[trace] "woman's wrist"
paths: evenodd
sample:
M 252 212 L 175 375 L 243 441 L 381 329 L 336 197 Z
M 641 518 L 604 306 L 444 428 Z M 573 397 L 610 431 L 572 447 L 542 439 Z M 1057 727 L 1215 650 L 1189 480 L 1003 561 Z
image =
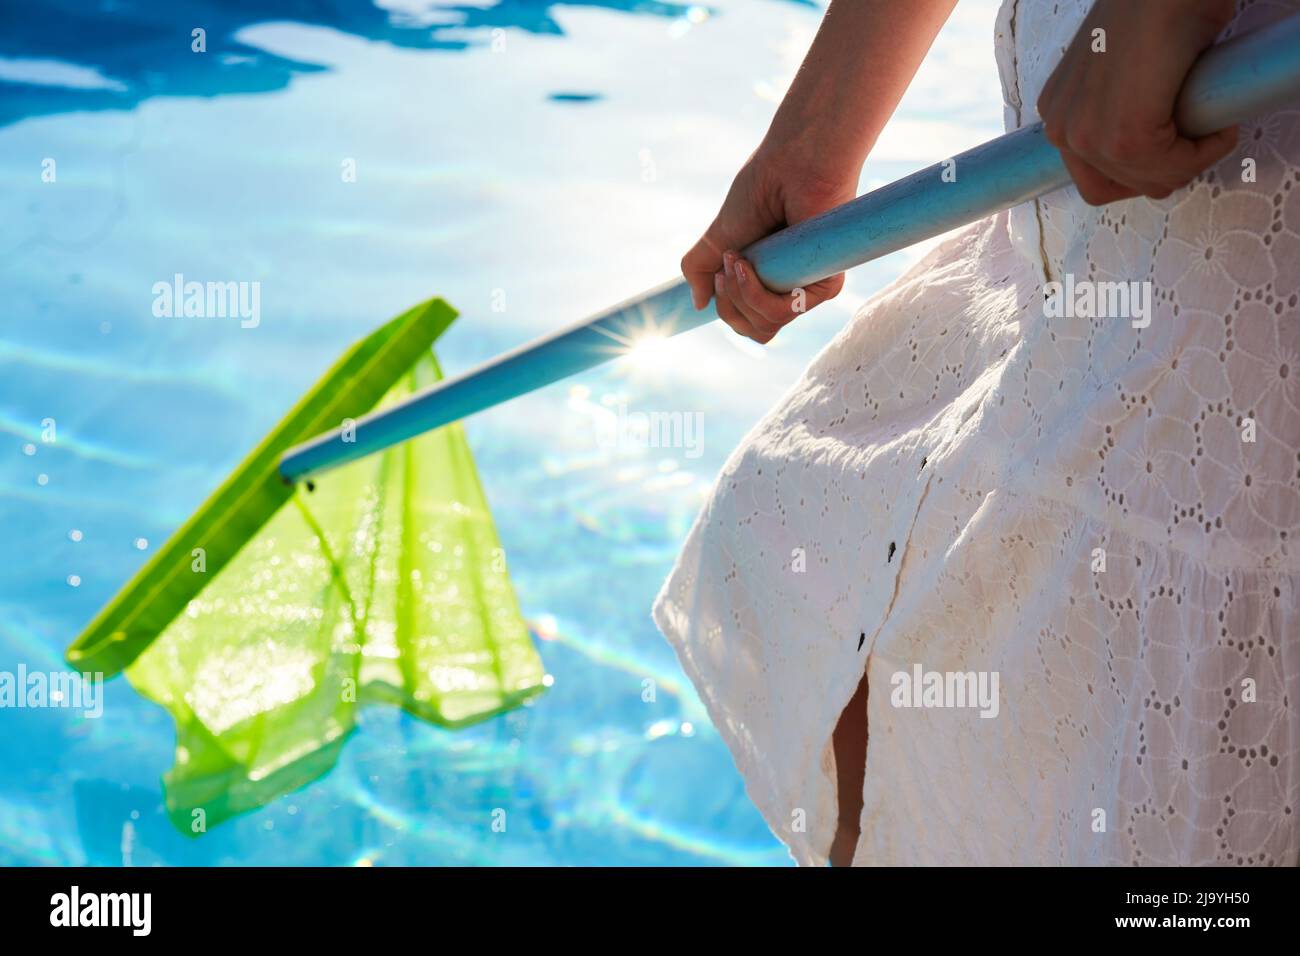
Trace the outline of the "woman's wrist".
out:
M 866 123 L 847 121 L 838 108 L 808 108 L 793 88 L 783 102 L 755 154 L 759 160 L 801 172 L 810 180 L 836 186 L 848 181 L 855 183 L 879 132 Z

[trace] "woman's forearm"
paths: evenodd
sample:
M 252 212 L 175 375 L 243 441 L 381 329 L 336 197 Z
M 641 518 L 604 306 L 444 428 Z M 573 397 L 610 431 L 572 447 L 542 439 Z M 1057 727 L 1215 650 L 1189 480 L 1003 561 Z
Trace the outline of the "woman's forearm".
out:
M 958 0 L 833 0 L 797 75 L 776 114 L 760 149 L 776 150 L 804 164 L 811 174 L 828 179 L 839 179 L 846 168 L 859 171 L 876 140 L 901 99 L 938 32 Z

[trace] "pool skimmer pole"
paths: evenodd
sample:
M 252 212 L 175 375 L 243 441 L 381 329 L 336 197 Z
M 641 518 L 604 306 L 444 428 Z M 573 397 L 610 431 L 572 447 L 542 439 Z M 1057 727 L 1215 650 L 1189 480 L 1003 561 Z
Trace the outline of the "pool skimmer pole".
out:
M 764 285 L 786 293 L 1061 188 L 1071 180 L 1057 150 L 1047 141 L 1041 122 L 999 137 L 756 242 L 743 252 Z M 711 309 L 695 310 L 686 281 L 677 278 L 580 323 L 523 345 L 461 375 L 443 381 L 396 404 L 289 449 L 279 462 L 284 480 L 294 482 L 376 452 L 619 357 L 649 332 L 677 335 L 717 318 Z M 1300 98 L 1300 14 L 1266 28 L 1215 46 L 1202 55 L 1188 77 L 1177 106 L 1176 123 L 1187 136 L 1201 136 L 1293 104 Z

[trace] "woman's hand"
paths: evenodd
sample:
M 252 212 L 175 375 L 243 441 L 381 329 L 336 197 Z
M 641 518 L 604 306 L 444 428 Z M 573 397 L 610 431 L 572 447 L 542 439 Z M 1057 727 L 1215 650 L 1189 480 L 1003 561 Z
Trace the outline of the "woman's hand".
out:
M 739 250 L 775 231 L 814 216 L 855 197 L 859 170 L 850 166 L 840 175 L 825 179 L 813 175 L 808 164 L 767 155 L 761 146 L 738 173 L 713 223 L 681 261 L 682 272 L 691 287 L 695 308 L 702 309 L 715 297 L 717 315 L 735 331 L 764 345 L 797 315 L 837 295 L 844 285 L 844 274 L 832 276 L 793 293 L 777 294 L 765 288 Z
M 806 58 L 776 113 L 761 146 L 742 167 L 714 221 L 680 263 L 691 289 L 696 309 L 703 309 L 714 297 L 718 315 L 737 332 L 765 344 L 795 316 L 836 295 L 844 285 L 842 273 L 788 294 L 776 294 L 764 288 L 750 265 L 736 253 L 774 231 L 812 217 L 853 198 L 864 161 L 957 0 L 832 0 Z
M 1177 96 L 1193 63 L 1231 20 L 1234 0 L 1098 0 L 1038 98 L 1038 111 L 1045 124 L 1047 139 L 1058 148 L 1084 200 L 1095 206 L 1141 195 L 1161 200 L 1230 153 L 1236 146 L 1235 127 L 1193 140 L 1180 135 L 1173 118 Z

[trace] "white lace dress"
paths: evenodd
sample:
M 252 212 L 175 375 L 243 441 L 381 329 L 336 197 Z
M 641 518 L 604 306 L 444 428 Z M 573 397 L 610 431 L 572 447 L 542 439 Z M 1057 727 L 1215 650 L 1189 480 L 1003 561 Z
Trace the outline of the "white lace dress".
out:
M 870 738 L 857 864 L 1295 864 L 1300 850 L 1300 255 L 1300 112 L 1282 112 L 1243 127 L 1238 152 L 1165 201 L 1132 200 L 1096 210 L 1069 188 L 966 228 L 866 305 L 732 455 L 654 606 L 654 616 L 709 709 L 765 819 L 801 864 L 825 864 L 837 821 L 832 731 L 866 668 Z M 1091 4 L 1086 0 L 1005 0 L 995 31 L 1009 128 L 1034 121 L 1037 95 Z M 1151 282 L 1150 325 L 1137 329 L 1130 318 L 1045 318 L 1044 284 L 1072 274 L 1075 280 Z M 972 707 L 898 707 L 895 674 L 998 674 L 998 713 L 989 719 Z M 1300 10 L 1300 0 L 1244 2 L 1229 36 Z M 1242 182 L 1245 157 L 1256 160 L 1255 182 Z

